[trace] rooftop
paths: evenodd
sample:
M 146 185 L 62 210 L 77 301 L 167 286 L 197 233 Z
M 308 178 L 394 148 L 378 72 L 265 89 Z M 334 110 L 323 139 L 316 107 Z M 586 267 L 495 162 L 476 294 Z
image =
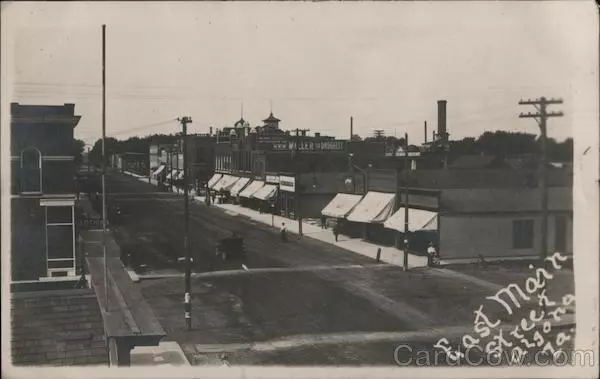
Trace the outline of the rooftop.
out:
M 11 300 L 12 326 L 12 357 L 14 365 L 108 365 L 108 351 L 104 336 L 103 322 L 96 296 L 92 289 L 68 289 L 66 290 L 51 290 L 13 293 Z
M 271 122 L 280 122 L 281 120 L 275 117 L 274 116 L 272 112 L 271 112 L 268 118 L 267 118 L 262 121 L 266 123 Z

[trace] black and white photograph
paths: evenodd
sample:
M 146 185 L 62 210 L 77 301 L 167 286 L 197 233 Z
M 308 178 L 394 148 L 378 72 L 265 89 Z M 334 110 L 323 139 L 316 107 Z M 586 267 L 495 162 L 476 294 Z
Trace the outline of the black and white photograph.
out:
M 595 1 L 174 1 L 40 2 L 1 1 L 2 372 L 7 378 L 100 377 L 327 377 L 594 378 L 599 370 L 599 170 L 600 142 L 599 11 Z

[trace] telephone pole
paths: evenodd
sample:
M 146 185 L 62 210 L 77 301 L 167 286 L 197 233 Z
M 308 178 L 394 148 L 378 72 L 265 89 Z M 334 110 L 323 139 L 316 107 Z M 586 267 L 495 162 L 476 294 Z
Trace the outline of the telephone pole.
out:
M 183 153 L 183 168 L 184 172 L 183 176 L 184 196 L 184 244 L 185 262 L 186 266 L 185 271 L 185 279 L 184 314 L 187 330 L 191 330 L 191 264 L 189 250 L 189 239 L 188 235 L 189 223 L 189 213 L 187 175 L 187 137 L 187 124 L 192 123 L 191 117 L 186 116 L 176 119 L 181 122 L 183 131 L 182 135 L 183 141 L 182 140 Z
M 531 100 L 523 100 L 519 101 L 519 105 L 533 105 L 537 111 L 536 113 L 523 113 L 519 114 L 519 118 L 534 118 L 538 124 L 541 134 L 541 163 L 539 168 L 540 172 L 540 180 L 542 216 L 542 240 L 540 246 L 540 258 L 543 262 L 547 255 L 548 235 L 548 200 L 547 177 L 547 119 L 551 117 L 563 117 L 563 112 L 547 112 L 547 106 L 553 104 L 563 104 L 562 99 L 548 99 L 541 97 L 542 98 Z
M 409 134 L 405 133 L 404 170 L 404 182 L 405 201 L 404 205 L 405 209 L 404 237 L 403 271 L 408 271 L 409 238 L 409 199 L 408 172 L 409 168 L 408 147 L 408 135 Z
M 102 29 L 102 147 L 101 173 L 102 197 L 102 243 L 104 267 L 104 301 L 105 311 L 108 311 L 108 271 L 107 256 L 106 235 L 107 229 L 106 194 L 106 185 L 105 181 L 106 169 L 106 155 L 105 146 L 106 124 L 106 50 L 105 46 L 106 34 L 106 25 L 102 24 Z
M 299 164 L 301 163 L 299 159 L 299 155 L 300 149 L 299 150 L 300 140 L 300 132 L 305 133 L 310 129 L 300 129 L 296 128 L 295 133 L 296 133 L 295 144 L 295 155 L 296 165 L 295 163 L 296 171 L 295 180 L 296 202 L 296 213 L 298 221 L 298 234 L 300 239 L 303 235 L 302 228 L 301 202 L 300 198 L 301 196 L 300 175 L 300 171 Z

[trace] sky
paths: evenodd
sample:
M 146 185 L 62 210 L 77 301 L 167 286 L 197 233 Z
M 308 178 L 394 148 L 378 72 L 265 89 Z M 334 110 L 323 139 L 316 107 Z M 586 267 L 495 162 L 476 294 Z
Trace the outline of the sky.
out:
M 255 127 L 273 111 L 283 129 L 303 128 L 348 139 L 350 119 L 353 115 L 355 135 L 370 136 L 376 128 L 384 130 L 387 135 L 408 136 L 411 143 L 424 142 L 423 123 L 427 121 L 430 134 L 437 125 L 437 100 L 448 100 L 448 130 L 451 139 L 478 136 L 486 130 L 507 130 L 537 134 L 540 130 L 533 119 L 518 119 L 519 112 L 535 112 L 533 106 L 518 106 L 519 99 L 545 97 L 563 98 L 564 104 L 550 106 L 549 110 L 565 112 L 564 117 L 549 120 L 548 135 L 561 141 L 573 135 L 575 115 L 595 115 L 596 107 L 574 105 L 585 95 L 597 92 L 598 39 L 595 7 L 592 1 L 514 2 L 436 2 L 277 3 L 237 2 L 10 3 L 2 4 L 3 101 L 25 104 L 59 104 L 73 102 L 81 119 L 74 135 L 90 144 L 101 136 L 102 24 L 106 24 L 106 135 L 119 138 L 180 131 L 176 117 L 192 116 L 191 132 L 207 133 L 210 125 L 217 128 L 233 124 L 241 115 Z

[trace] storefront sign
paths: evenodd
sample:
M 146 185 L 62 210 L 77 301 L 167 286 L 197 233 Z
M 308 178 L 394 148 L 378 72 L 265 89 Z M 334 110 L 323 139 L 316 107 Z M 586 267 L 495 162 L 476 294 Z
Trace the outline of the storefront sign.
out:
M 297 150 L 302 151 L 343 151 L 345 148 L 345 141 L 337 140 L 326 140 L 322 141 L 300 141 L 296 147 L 296 141 L 288 141 L 274 142 L 272 145 L 272 149 L 278 151 L 293 151 Z
M 405 156 L 405 152 L 403 148 L 399 148 L 396 150 L 388 150 L 386 151 L 385 156 L 398 156 L 403 157 Z M 408 154 L 409 157 L 418 157 L 422 154 L 418 151 L 409 151 Z
M 266 182 L 269 183 L 279 183 L 280 179 L 280 177 L 276 175 L 266 175 Z
M 294 177 L 284 176 L 280 176 L 279 179 L 280 190 L 282 191 L 291 192 L 295 192 L 295 179 Z

